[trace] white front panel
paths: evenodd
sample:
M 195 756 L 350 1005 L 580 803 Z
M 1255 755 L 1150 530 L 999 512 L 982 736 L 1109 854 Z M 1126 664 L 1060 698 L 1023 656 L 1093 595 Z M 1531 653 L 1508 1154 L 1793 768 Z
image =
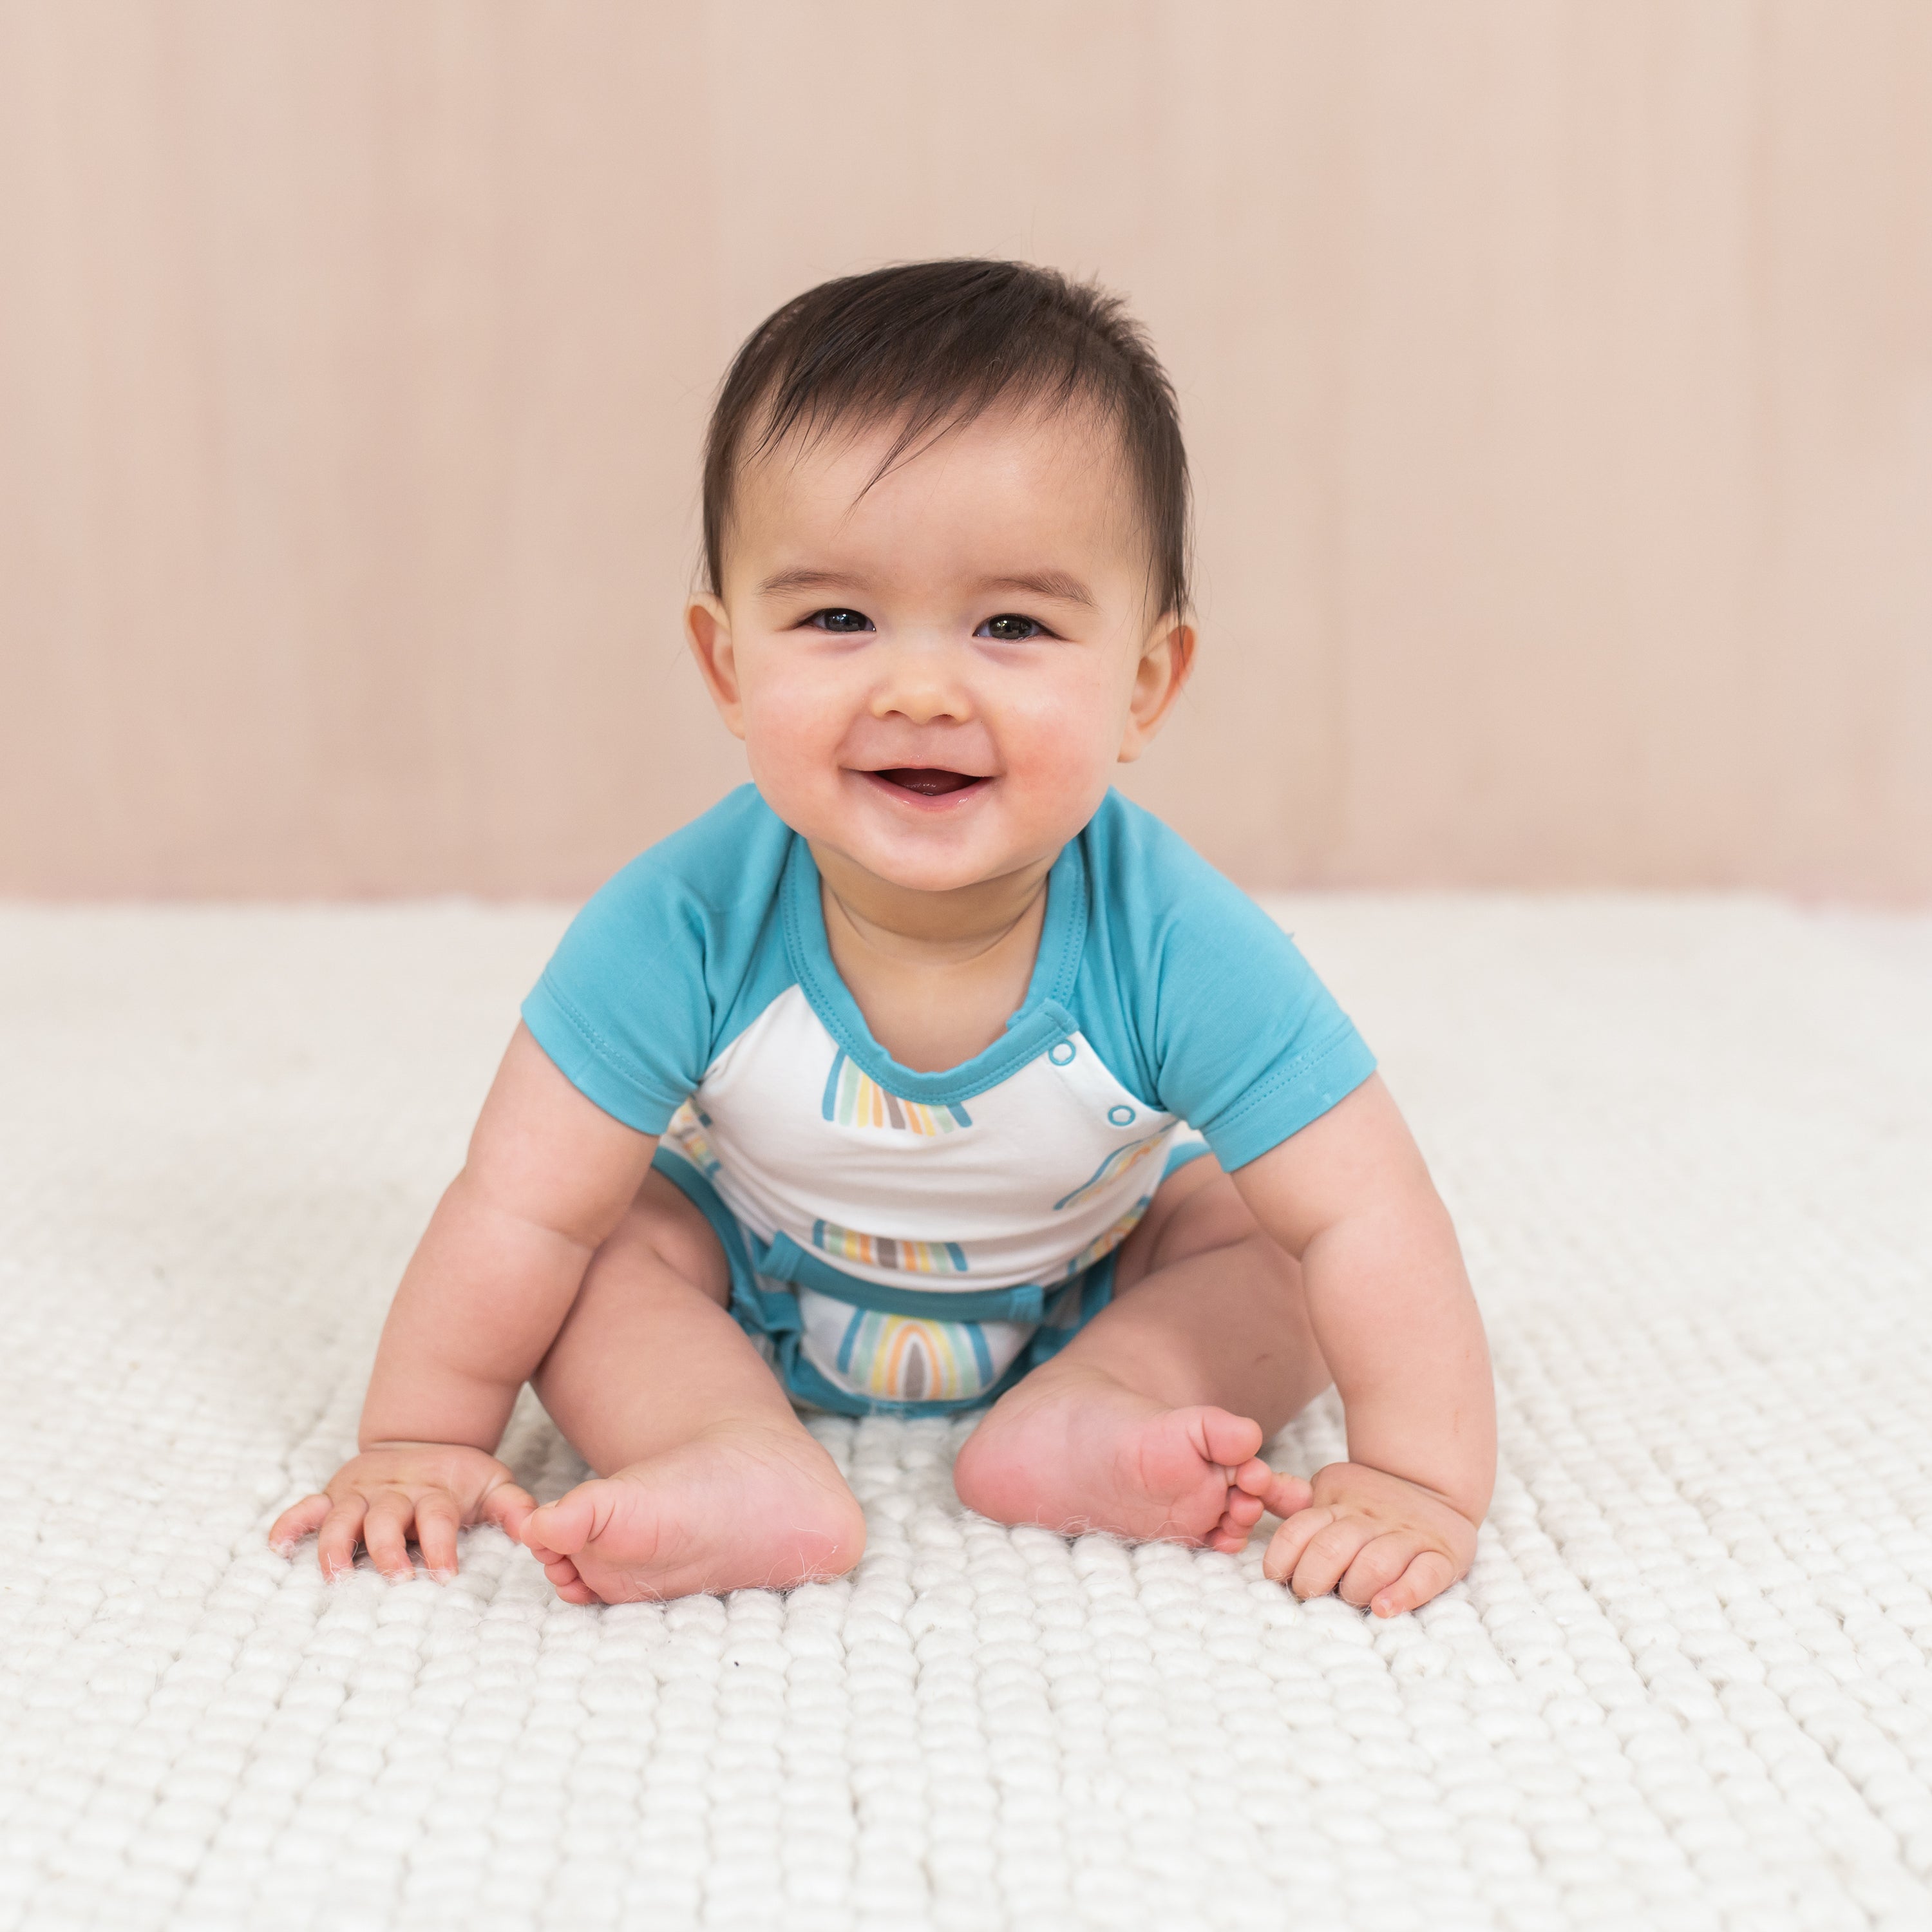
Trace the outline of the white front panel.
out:
M 786 991 L 718 1058 L 664 1139 L 706 1170 L 732 1211 L 763 1240 L 780 1230 L 844 1274 L 876 1282 L 931 1291 L 1060 1282 L 1124 1240 L 1158 1182 L 1176 1121 L 1127 1094 L 1078 1035 L 1040 1055 L 1004 1082 L 951 1108 L 919 1105 L 886 1093 L 843 1056 L 799 987 Z

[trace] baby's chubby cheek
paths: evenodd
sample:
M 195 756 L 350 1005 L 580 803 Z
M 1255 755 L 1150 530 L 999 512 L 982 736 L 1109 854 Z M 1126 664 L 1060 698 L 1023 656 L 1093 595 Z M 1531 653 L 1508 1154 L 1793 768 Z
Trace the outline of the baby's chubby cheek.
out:
M 1077 812 L 1076 831 L 1097 806 L 1114 775 L 1127 716 L 1127 692 L 1123 680 L 1095 674 L 1107 666 L 1082 664 L 1054 683 L 1018 680 L 988 720 L 1011 788 L 1037 800 L 1042 808 Z
M 1098 806 L 1112 778 L 1119 732 L 1107 733 L 1110 719 L 1073 707 L 1059 707 L 1051 712 L 1009 720 L 996 735 L 1007 809 L 1032 821 L 1066 822 L 1060 837 L 1070 838 L 1084 825 Z
M 836 788 L 840 761 L 838 752 L 853 722 L 853 710 L 807 678 L 771 681 L 746 692 L 742 716 L 743 740 L 752 777 L 767 802 L 782 818 L 800 830 L 787 802 L 806 809 L 814 793 L 826 794 Z

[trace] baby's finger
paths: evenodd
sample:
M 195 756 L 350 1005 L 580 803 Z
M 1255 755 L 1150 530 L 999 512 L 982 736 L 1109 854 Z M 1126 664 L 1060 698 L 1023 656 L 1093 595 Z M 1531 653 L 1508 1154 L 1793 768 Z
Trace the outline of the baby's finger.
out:
M 366 1506 L 364 1498 L 352 1495 L 334 1504 L 317 1532 L 317 1558 L 323 1575 L 330 1580 L 352 1568 Z
M 447 1581 L 455 1574 L 458 1566 L 458 1536 L 461 1516 L 454 1498 L 444 1491 L 432 1491 L 418 1499 L 415 1514 L 417 1538 L 426 1568 L 440 1581 Z
M 1326 1506 L 1299 1510 L 1286 1519 L 1274 1534 L 1264 1557 L 1264 1574 L 1272 1580 L 1285 1582 L 1292 1576 L 1305 1546 L 1315 1535 L 1336 1520 L 1336 1511 Z
M 296 1544 L 320 1527 L 332 1507 L 330 1498 L 325 1494 L 316 1493 L 305 1497 L 284 1511 L 271 1527 L 267 1538 L 270 1547 L 278 1554 L 290 1555 Z
M 376 1568 L 390 1580 L 405 1580 L 414 1576 L 413 1566 L 407 1552 L 407 1533 L 415 1515 L 413 1499 L 404 1492 L 385 1490 L 370 1505 L 362 1525 L 362 1539 Z
M 522 1527 L 538 1507 L 533 1497 L 521 1486 L 512 1481 L 501 1484 L 488 1492 L 478 1506 L 477 1519 L 494 1524 L 505 1531 L 514 1540 L 522 1541 Z
M 1430 1600 L 1455 1580 L 1455 1566 L 1443 1552 L 1430 1549 L 1418 1554 L 1399 1578 L 1376 1594 L 1370 1606 L 1377 1616 L 1391 1617 L 1414 1609 Z
M 1327 1526 L 1310 1540 L 1294 1567 L 1291 1586 L 1297 1595 L 1308 1599 L 1330 1593 L 1365 1544 L 1378 1534 L 1373 1525 L 1359 1517 L 1344 1517 Z
M 1310 1508 L 1312 1499 L 1312 1486 L 1303 1478 L 1274 1469 L 1256 1457 L 1234 1472 L 1234 1484 L 1238 1490 L 1260 1500 L 1265 1512 L 1286 1520 Z
M 1343 1600 L 1358 1607 L 1366 1606 L 1376 1594 L 1402 1575 L 1417 1553 L 1417 1538 L 1411 1532 L 1393 1531 L 1373 1536 L 1358 1553 L 1340 1580 L 1336 1592 Z

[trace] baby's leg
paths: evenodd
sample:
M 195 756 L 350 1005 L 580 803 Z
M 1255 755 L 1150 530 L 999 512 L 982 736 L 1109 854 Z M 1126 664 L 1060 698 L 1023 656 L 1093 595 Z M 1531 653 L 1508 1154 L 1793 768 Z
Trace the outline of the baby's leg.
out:
M 849 1570 L 864 1546 L 863 1515 L 826 1451 L 801 1424 L 772 1372 L 728 1310 L 729 1274 L 719 1243 L 701 1214 L 673 1183 L 651 1172 L 625 1220 L 596 1255 L 566 1322 L 532 1379 L 548 1411 L 596 1475 L 530 1517 L 524 1535 L 562 1596 L 574 1602 L 632 1600 L 748 1587 L 779 1588 Z
M 1168 1538 L 1238 1550 L 1262 1510 L 1234 1480 L 1268 1438 L 1330 1382 L 1305 1310 L 1299 1264 L 1259 1229 L 1231 1181 L 1210 1158 L 1200 1158 L 1168 1178 L 1120 1255 L 1114 1300 L 1054 1357 L 1031 1372 L 996 1404 L 960 1451 L 955 1484 L 968 1506 L 1002 1522 L 1039 1523 L 1068 1532 L 1095 1528 L 1136 1538 Z

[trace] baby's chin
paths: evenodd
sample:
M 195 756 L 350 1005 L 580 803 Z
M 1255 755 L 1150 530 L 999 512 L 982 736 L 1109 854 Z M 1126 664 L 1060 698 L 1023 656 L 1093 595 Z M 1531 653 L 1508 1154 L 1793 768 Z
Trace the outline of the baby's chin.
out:
M 1024 870 L 1040 855 L 1019 844 L 980 838 L 900 837 L 882 838 L 855 837 L 848 827 L 842 837 L 837 832 L 812 842 L 815 847 L 829 847 L 880 884 L 907 892 L 935 895 L 967 891 Z
M 778 812 L 822 856 L 821 870 L 830 854 L 867 874 L 879 884 L 904 892 L 937 895 L 964 892 L 1014 876 L 1058 855 L 1060 848 L 1081 828 L 1076 824 L 1057 838 L 1036 827 L 1023 830 L 998 823 L 992 814 L 972 824 L 940 822 L 904 826 L 869 823 L 870 814 L 807 814 L 802 821 Z
M 1065 771 L 1046 784 L 1031 784 L 1011 771 L 968 785 L 947 784 L 923 768 L 892 768 L 890 776 L 842 767 L 832 775 L 766 766 L 754 759 L 754 774 L 768 805 L 819 852 L 836 854 L 885 886 L 908 892 L 940 894 L 968 891 L 1051 862 L 1090 818 L 1106 786 L 1068 785 Z

